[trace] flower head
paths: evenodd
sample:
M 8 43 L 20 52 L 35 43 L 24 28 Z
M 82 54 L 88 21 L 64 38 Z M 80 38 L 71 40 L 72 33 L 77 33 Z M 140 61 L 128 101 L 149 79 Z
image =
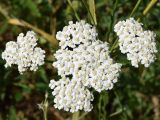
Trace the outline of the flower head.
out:
M 122 53 L 127 54 L 127 56 L 128 60 L 132 60 L 131 61 L 132 66 L 138 67 L 140 62 L 142 64 L 146 67 L 148 67 L 153 61 L 154 63 L 155 57 L 155 53 L 157 52 L 155 40 L 156 35 L 152 32 L 151 31 L 147 31 L 143 30 L 142 25 L 142 23 L 139 23 L 132 18 L 131 18 L 124 21 L 120 21 L 115 25 L 114 30 L 117 34 L 119 38 L 119 43 L 120 49 Z
M 60 45 L 61 49 L 58 50 L 54 55 L 57 60 L 52 65 L 58 69 L 58 74 L 62 77 L 61 82 L 58 81 L 56 82 L 52 80 L 50 84 L 50 86 L 53 90 L 53 94 L 55 97 L 56 101 L 54 101 L 55 105 L 58 109 L 62 109 L 73 112 L 80 110 L 91 111 L 92 107 L 90 102 L 93 101 L 92 93 L 89 90 L 89 88 L 93 88 L 97 91 L 100 92 L 103 90 L 107 90 L 112 89 L 115 82 L 117 82 L 117 78 L 118 78 L 121 65 L 117 63 L 114 63 L 112 59 L 109 55 L 108 44 L 97 39 L 97 34 L 94 27 L 83 21 L 79 22 L 76 22 L 74 25 L 73 22 L 69 22 L 69 25 L 66 27 L 64 27 L 63 31 L 58 32 L 56 36 L 58 40 L 60 40 Z M 63 96 L 62 100 L 69 97 L 68 101 L 67 100 L 68 105 L 67 109 L 62 104 L 59 100 L 58 102 L 60 91 L 56 91 L 58 87 L 61 91 L 63 88 L 64 86 L 64 91 L 68 91 L 69 90 L 73 95 L 71 99 L 68 94 L 68 92 L 63 92 Z M 85 100 L 79 101 L 78 99 L 74 98 L 74 95 L 78 95 L 77 91 L 78 92 L 79 92 L 84 96 L 83 98 L 82 96 L 83 100 L 86 96 L 87 100 Z M 70 86 L 78 86 L 78 88 L 72 87 Z M 76 105 L 80 103 L 81 103 L 80 107 L 77 107 L 80 105 Z M 65 44 L 61 44 L 62 40 Z M 65 87 L 69 85 L 68 89 Z M 75 42 L 75 38 L 78 42 Z M 88 106 L 84 107 L 84 104 Z M 73 36 L 69 38 L 68 37 L 68 36 Z M 62 81 L 63 85 L 59 83 L 61 83 Z M 74 101 L 75 102 L 71 102 L 69 101 Z M 58 94 L 54 94 L 55 92 Z M 74 109 L 71 108 L 73 107 Z
M 25 37 L 23 33 L 20 33 L 18 37 L 16 42 L 12 41 L 11 41 L 6 44 L 6 48 L 4 52 L 2 54 L 2 58 L 7 61 L 6 62 L 5 67 L 9 67 L 13 64 L 18 65 L 18 69 L 20 73 L 22 73 L 28 69 L 30 69 L 32 71 L 36 71 L 38 68 L 38 66 L 44 64 L 45 51 L 38 47 L 36 47 L 37 43 L 36 44 L 37 40 L 36 35 L 33 31 L 28 31 Z
M 63 78 L 58 81 L 51 80 L 49 86 L 52 90 L 53 89 L 55 90 L 51 93 L 55 96 L 54 100 L 55 104 L 54 107 L 60 109 L 64 109 L 66 111 L 75 112 L 79 110 L 83 110 L 87 112 L 91 111 L 92 107 L 91 101 L 93 101 L 93 95 L 88 89 L 84 87 L 80 81 L 76 80 L 69 81 L 71 80 L 68 78 L 63 77 Z
M 70 50 L 64 49 L 66 50 L 61 49 L 56 52 L 55 56 L 57 60 L 57 61 L 53 63 L 53 66 L 57 68 L 58 70 L 58 75 L 66 77 L 64 76 L 72 75 L 72 78 L 75 79 L 80 79 L 84 86 L 88 87 L 92 87 L 95 88 L 96 91 L 100 92 L 103 90 L 113 89 L 112 88 L 114 83 L 117 82 L 117 77 L 119 76 L 120 66 L 122 65 L 118 64 L 114 64 L 112 59 L 111 59 L 109 55 L 107 43 L 104 43 L 98 40 L 96 41 L 90 43 L 92 44 L 88 45 L 84 44 L 79 45 L 79 47 L 73 49 L 72 51 Z
M 57 40 L 61 41 L 59 43 L 59 44 L 61 47 L 61 49 L 65 49 L 66 47 L 75 48 L 80 44 L 86 43 L 85 44 L 92 42 L 90 41 L 95 41 L 98 34 L 97 33 L 95 27 L 94 27 L 91 25 L 87 23 L 85 23 L 85 21 L 76 22 L 74 25 L 72 21 L 70 21 L 68 26 L 65 26 L 62 31 L 57 32 L 56 36 Z

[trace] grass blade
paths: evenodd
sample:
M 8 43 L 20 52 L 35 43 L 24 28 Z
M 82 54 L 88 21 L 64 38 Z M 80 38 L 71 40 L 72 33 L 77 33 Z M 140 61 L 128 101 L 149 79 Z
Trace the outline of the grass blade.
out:
M 91 20 L 95 26 L 96 24 L 97 26 L 96 14 L 95 5 L 95 1 L 93 0 L 88 0 L 89 9 L 91 16 Z

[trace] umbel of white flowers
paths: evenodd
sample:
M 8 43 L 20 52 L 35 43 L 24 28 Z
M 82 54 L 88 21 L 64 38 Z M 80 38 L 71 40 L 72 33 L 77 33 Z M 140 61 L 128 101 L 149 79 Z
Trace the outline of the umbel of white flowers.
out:
M 146 67 L 150 67 L 149 66 L 153 61 L 154 63 L 155 57 L 155 53 L 157 52 L 155 39 L 156 35 L 151 31 L 147 30 L 148 31 L 143 30 L 142 25 L 144 24 L 138 22 L 133 19 L 135 18 L 131 18 L 124 21 L 120 21 L 115 25 L 114 30 L 117 34 L 119 38 L 119 43 L 120 49 L 122 53 L 127 54 L 127 56 L 128 60 L 132 60 L 131 61 L 132 66 L 138 67 L 140 62 L 142 64 Z
M 92 92 L 87 89 L 93 87 L 96 91 L 100 92 L 103 90 L 109 90 L 113 88 L 114 83 L 116 83 L 120 72 L 121 64 L 113 63 L 112 59 L 109 55 L 108 44 L 97 39 L 97 33 L 94 27 L 84 21 L 74 23 L 69 21 L 69 25 L 64 27 L 62 31 L 57 32 L 56 38 L 60 41 L 60 48 L 54 55 L 57 61 L 52 64 L 58 69 L 58 73 L 61 77 L 60 81 L 51 80 L 49 87 L 54 90 L 52 93 L 55 97 L 54 101 L 55 105 L 54 106 L 59 109 L 63 109 L 66 111 L 75 112 L 79 110 L 90 111 L 92 110 L 92 106 L 91 101 L 93 101 L 93 97 Z
M 6 44 L 6 48 L 4 52 L 2 54 L 2 59 L 6 60 L 5 68 L 6 67 L 10 66 L 9 67 L 14 64 L 17 65 L 18 65 L 18 69 L 21 74 L 28 69 L 30 69 L 32 71 L 36 71 L 38 68 L 38 66 L 44 64 L 45 52 L 45 51 L 38 47 L 36 47 L 37 43 L 37 41 L 36 34 L 32 31 L 28 31 L 25 37 L 23 33 L 20 33 L 18 37 L 16 43 L 15 41 L 11 41 Z

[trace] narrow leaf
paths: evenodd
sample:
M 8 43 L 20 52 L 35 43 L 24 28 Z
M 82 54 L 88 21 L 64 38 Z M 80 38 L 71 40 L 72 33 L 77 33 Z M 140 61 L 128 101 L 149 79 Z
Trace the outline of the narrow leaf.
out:
M 89 9 L 91 16 L 91 22 L 92 20 L 94 24 L 97 25 L 96 15 L 95 11 L 96 13 L 95 6 L 95 1 L 93 0 L 88 0 Z

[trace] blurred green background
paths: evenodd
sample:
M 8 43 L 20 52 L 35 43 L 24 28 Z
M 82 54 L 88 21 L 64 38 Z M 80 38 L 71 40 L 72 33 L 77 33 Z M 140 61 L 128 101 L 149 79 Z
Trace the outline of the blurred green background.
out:
M 79 16 L 79 18 L 85 20 L 89 23 L 93 23 L 90 18 L 90 16 L 88 0 L 15 0 L 0 0 L 0 55 L 5 50 L 5 45 L 8 41 L 15 40 L 17 35 L 22 32 L 26 33 L 26 31 L 33 30 L 38 33 L 38 39 L 39 37 L 38 45 L 46 51 L 46 58 L 48 62 L 41 66 L 37 72 L 26 72 L 22 75 L 19 74 L 16 67 L 8 68 L 4 68 L 5 61 L 0 57 L 0 120 L 43 120 L 43 111 L 37 106 L 45 100 L 45 94 L 48 93 L 47 101 L 49 102 L 48 111 L 48 120 L 70 120 L 73 114 L 58 110 L 53 107 L 53 99 L 54 99 L 48 86 L 50 79 L 58 79 L 57 72 L 52 66 L 52 62 L 55 60 L 53 55 L 58 48 L 54 44 L 56 32 L 62 29 L 71 20 L 75 22 Z M 160 54 L 157 52 L 157 60 L 148 68 L 143 68 L 143 65 L 139 68 L 131 67 L 130 63 L 127 61 L 126 56 L 121 54 L 117 47 L 111 54 L 115 61 L 124 64 L 118 83 L 116 83 L 113 89 L 109 91 L 103 91 L 101 94 L 94 92 L 95 99 L 93 103 L 94 109 L 89 113 L 80 112 L 80 119 L 83 120 L 154 120 L 160 120 Z M 117 37 L 113 30 L 114 24 L 118 21 L 128 18 L 137 2 L 137 0 L 95 0 L 95 5 L 97 24 L 97 29 L 100 40 L 109 42 L 111 47 Z M 139 0 L 140 3 L 132 16 L 136 19 L 141 18 L 141 22 L 144 24 L 144 28 L 154 31 L 157 35 L 156 39 L 158 51 L 160 48 L 160 1 L 152 0 L 157 2 L 152 7 L 144 16 L 143 11 L 150 2 L 150 0 Z

